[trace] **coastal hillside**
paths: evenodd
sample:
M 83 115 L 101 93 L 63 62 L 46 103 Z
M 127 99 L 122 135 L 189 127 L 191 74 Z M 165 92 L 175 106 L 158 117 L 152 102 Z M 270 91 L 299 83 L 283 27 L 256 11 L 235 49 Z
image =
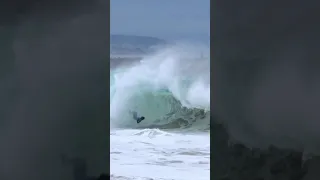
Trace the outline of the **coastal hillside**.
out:
M 110 35 L 110 53 L 113 54 L 120 54 L 124 55 L 135 54 L 143 54 L 148 53 L 154 51 L 154 49 L 160 46 L 166 45 L 166 41 L 158 38 L 145 36 L 125 35 L 118 35 L 112 34 L 114 35 Z

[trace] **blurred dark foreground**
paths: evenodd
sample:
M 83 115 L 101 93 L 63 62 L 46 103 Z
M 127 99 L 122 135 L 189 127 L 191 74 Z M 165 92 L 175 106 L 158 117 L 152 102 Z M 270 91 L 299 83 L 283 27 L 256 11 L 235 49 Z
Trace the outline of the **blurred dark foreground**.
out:
M 284 0 L 280 1 L 272 0 L 241 0 L 216 0 L 211 2 L 211 23 L 212 31 L 211 35 L 212 63 L 212 96 L 211 112 L 214 117 L 212 121 L 212 171 L 213 179 L 228 179 L 232 180 L 243 179 L 256 179 L 310 180 L 319 178 L 320 158 L 316 155 L 320 155 L 320 108 L 320 50 L 320 25 L 317 21 L 320 17 L 320 1 L 314 1 Z
M 109 65 L 108 61 L 109 53 L 109 1 L 102 0 L 84 1 L 79 0 L 55 1 L 40 0 L 28 1 L 24 0 L 12 1 L 0 1 L 0 106 L 0 180 L 23 180 L 27 179 L 66 180 L 88 177 L 98 177 L 102 174 L 109 174 L 109 160 L 108 95 Z M 77 178 L 72 172 L 73 166 L 66 166 L 62 164 L 60 157 L 61 152 L 73 157 L 80 157 L 86 161 L 85 176 Z

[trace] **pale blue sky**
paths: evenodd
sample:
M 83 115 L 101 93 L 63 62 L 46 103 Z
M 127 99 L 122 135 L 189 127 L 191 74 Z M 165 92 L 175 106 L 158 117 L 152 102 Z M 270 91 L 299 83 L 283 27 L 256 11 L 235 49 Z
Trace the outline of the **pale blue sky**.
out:
M 140 35 L 153 36 L 166 39 L 206 39 L 210 34 L 210 0 L 111 0 L 111 34 L 117 34 Z

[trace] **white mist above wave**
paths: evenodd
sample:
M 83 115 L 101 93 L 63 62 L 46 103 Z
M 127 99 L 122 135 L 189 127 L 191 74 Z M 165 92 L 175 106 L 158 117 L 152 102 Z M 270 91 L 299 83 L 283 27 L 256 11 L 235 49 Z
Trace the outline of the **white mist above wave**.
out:
M 210 58 L 202 56 L 209 53 L 208 49 L 201 48 L 188 45 L 179 45 L 166 48 L 144 58 L 138 63 L 128 66 L 119 67 L 111 70 L 110 81 L 110 97 L 111 101 L 110 106 L 110 122 L 111 128 L 132 127 L 137 127 L 136 123 L 132 118 L 129 111 L 134 110 L 146 117 L 144 121 L 139 124 L 140 127 L 149 127 L 153 125 L 160 125 L 171 124 L 173 127 L 175 122 L 181 123 L 184 122 L 188 124 L 192 121 L 194 124 L 203 125 L 209 127 L 210 117 L 207 112 L 210 110 Z M 196 122 L 199 117 L 202 122 Z

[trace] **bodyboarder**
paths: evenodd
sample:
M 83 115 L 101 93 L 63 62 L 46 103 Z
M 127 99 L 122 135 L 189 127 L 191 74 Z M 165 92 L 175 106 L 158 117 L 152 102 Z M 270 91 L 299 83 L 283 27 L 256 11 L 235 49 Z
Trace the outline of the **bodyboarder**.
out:
M 142 116 L 139 117 L 137 112 L 135 111 L 130 112 L 132 113 L 133 117 L 133 119 L 137 121 L 137 123 L 139 123 L 145 119 L 145 118 L 146 117 Z

